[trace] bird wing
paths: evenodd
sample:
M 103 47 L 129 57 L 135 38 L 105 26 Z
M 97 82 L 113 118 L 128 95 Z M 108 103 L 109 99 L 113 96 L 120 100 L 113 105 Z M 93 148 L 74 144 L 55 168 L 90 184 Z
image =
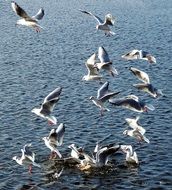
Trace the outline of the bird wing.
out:
M 61 123 L 58 127 L 57 129 L 52 129 L 49 134 L 48 138 L 51 144 L 59 146 L 61 146 L 63 142 L 64 133 L 65 131 L 65 127 L 63 123 Z
M 109 56 L 107 52 L 104 47 L 100 46 L 102 47 L 99 47 L 98 52 L 98 58 L 99 58 L 101 63 L 105 63 L 110 62 Z
M 148 83 L 149 85 L 150 81 L 149 77 L 147 73 L 140 70 L 136 68 L 132 67 L 129 68 L 130 70 L 137 78 L 145 83 Z
M 25 11 L 25 10 L 20 7 L 16 2 L 12 1 L 11 4 L 13 11 L 19 16 L 25 19 L 29 20 L 33 20 Z
M 60 93 L 61 95 L 62 87 L 59 87 L 57 88 L 50 93 L 46 96 L 43 103 L 50 102 L 50 101 L 59 99 Z
M 103 97 L 106 93 L 108 93 L 109 82 L 108 81 L 104 83 L 98 90 L 97 95 L 97 99 L 99 99 Z
M 42 7 L 37 13 L 37 14 L 31 17 L 36 20 L 41 20 L 43 17 L 45 13 L 44 14 L 44 9 Z
M 99 99 L 100 101 L 104 102 L 108 100 L 114 96 L 119 94 L 121 92 L 119 91 L 117 92 L 111 92 L 107 93 L 102 97 Z
M 99 74 L 98 70 L 95 65 L 96 58 L 96 54 L 95 53 L 93 54 L 88 58 L 86 63 L 85 64 L 87 68 L 89 75 L 98 75 Z
M 106 16 L 105 14 L 105 21 L 104 22 L 108 25 L 112 25 L 110 26 L 114 25 L 114 21 L 115 23 L 113 16 L 111 14 L 107 14 Z
M 65 131 L 65 125 L 62 123 L 61 123 L 56 130 L 57 136 L 58 146 L 61 146 L 63 142 L 64 135 Z
M 78 9 L 80 10 L 78 11 L 82 11 L 81 12 L 89 15 L 94 17 L 97 21 L 99 24 L 103 24 L 104 23 L 102 19 L 101 19 L 97 16 L 93 14 L 90 12 Z
M 35 160 L 35 153 L 30 150 L 31 144 L 28 144 L 24 145 L 23 149 L 22 149 L 25 156 L 26 157 L 32 161 L 33 163 Z

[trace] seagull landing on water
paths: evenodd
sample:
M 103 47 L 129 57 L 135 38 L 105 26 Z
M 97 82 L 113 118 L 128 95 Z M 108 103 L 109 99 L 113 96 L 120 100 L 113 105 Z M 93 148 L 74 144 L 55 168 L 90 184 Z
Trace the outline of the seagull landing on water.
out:
M 114 24 L 114 19 L 112 15 L 110 14 L 105 15 L 105 19 L 104 21 L 97 16 L 93 14 L 90 12 L 89 12 L 82 10 L 79 9 L 79 11 L 81 11 L 83 13 L 87 14 L 91 16 L 93 16 L 93 18 L 97 20 L 98 24 L 97 26 L 96 24 L 96 29 L 99 30 L 100 30 L 104 31 L 106 36 L 114 35 L 115 33 L 111 31 L 110 27 L 108 26 L 113 26 Z
M 109 58 L 109 56 L 107 52 L 104 47 L 100 46 L 102 47 L 99 47 L 98 52 L 98 57 L 100 61 L 100 63 L 97 63 L 95 64 L 96 66 L 99 70 L 102 69 L 107 71 L 111 74 L 110 75 L 114 77 L 116 75 L 118 75 L 118 73 L 116 69 L 112 66 L 112 62 Z
M 156 58 L 149 53 L 145 51 L 141 50 L 140 50 L 135 49 L 131 51 L 126 54 L 122 55 L 121 57 L 127 60 L 132 60 L 139 59 L 148 61 L 150 63 L 156 63 Z
M 57 88 L 45 97 L 44 101 L 41 106 L 41 108 L 35 108 L 30 112 L 32 112 L 39 116 L 48 120 L 49 124 L 55 124 L 57 123 L 57 119 L 53 116 L 51 114 L 52 110 L 53 111 L 55 104 L 59 101 L 60 97 L 60 96 L 62 89 L 63 88 L 59 87 Z
M 28 173 L 29 172 L 30 174 L 32 170 L 32 165 L 37 167 L 41 168 L 41 166 L 35 162 L 35 153 L 34 153 L 31 151 L 30 151 L 29 147 L 31 147 L 31 144 L 27 144 L 22 148 L 24 149 L 21 149 L 22 155 L 19 159 L 17 156 L 14 156 L 12 159 L 16 161 L 19 165 L 23 165 L 29 167 Z
M 126 152 L 126 162 L 130 164 L 139 164 L 139 162 L 137 154 L 133 149 L 131 145 L 121 145 L 121 149 L 125 154 Z
M 104 107 L 105 102 L 106 102 L 111 98 L 116 95 L 120 93 L 119 91 L 117 92 L 112 92 L 108 90 L 109 84 L 109 82 L 105 82 L 100 88 L 97 93 L 97 98 L 96 98 L 92 96 L 90 98 L 95 105 L 100 108 L 101 114 L 102 116 L 103 114 L 103 112 L 106 111 L 111 111 L 108 108 Z
M 45 144 L 51 151 L 50 159 L 55 158 L 56 158 L 57 155 L 60 158 L 62 158 L 62 156 L 58 150 L 57 147 L 62 145 L 63 144 L 63 140 L 65 131 L 65 126 L 62 122 L 58 127 L 57 129 L 52 129 L 50 132 L 48 137 L 43 137 L 42 139 L 44 140 Z
M 16 2 L 12 1 L 11 4 L 13 10 L 17 15 L 21 17 L 22 18 L 18 20 L 16 24 L 17 25 L 22 25 L 34 28 L 37 31 L 35 32 L 40 32 L 40 28 L 41 29 L 43 28 L 38 24 L 38 20 L 41 20 L 43 18 L 44 14 L 44 10 L 42 7 L 35 16 L 31 17 L 25 12 L 25 10 L 20 7 Z
M 131 110 L 137 112 L 148 112 L 148 110 L 152 110 L 151 111 L 155 110 L 154 106 L 150 104 L 146 104 L 145 102 L 140 100 L 137 96 L 133 95 L 128 95 L 128 96 L 118 99 L 109 99 L 109 102 L 115 106 L 120 106 Z
M 95 53 L 91 55 L 85 64 L 86 68 L 87 66 L 88 74 L 83 77 L 82 80 L 88 81 L 95 80 L 101 80 L 102 78 L 103 77 L 99 75 L 99 72 L 95 65 L 96 59 L 96 55 Z

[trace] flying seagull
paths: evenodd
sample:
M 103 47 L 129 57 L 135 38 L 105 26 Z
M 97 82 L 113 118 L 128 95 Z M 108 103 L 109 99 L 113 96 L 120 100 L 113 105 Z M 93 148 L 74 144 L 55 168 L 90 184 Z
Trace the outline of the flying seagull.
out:
M 28 172 L 31 173 L 32 171 L 32 165 L 40 168 L 41 166 L 35 162 L 35 153 L 31 151 L 29 147 L 31 147 L 31 144 L 28 144 L 24 145 L 23 149 L 21 149 L 22 155 L 20 158 L 16 156 L 15 155 L 12 159 L 16 161 L 19 165 L 23 165 L 28 167 L 29 168 Z
M 100 108 L 101 114 L 102 116 L 103 114 L 103 112 L 106 111 L 111 111 L 108 108 L 104 107 L 105 102 L 106 102 L 111 98 L 116 95 L 120 93 L 119 91 L 117 92 L 113 92 L 109 91 L 108 86 L 109 88 L 109 82 L 105 82 L 100 88 L 97 93 L 97 98 L 96 98 L 93 96 L 90 97 L 90 101 L 91 99 L 92 101 L 96 106 Z
M 102 47 L 102 46 L 98 48 L 98 57 L 100 61 L 100 62 L 95 64 L 99 70 L 102 69 L 107 71 L 111 74 L 110 75 L 114 77 L 116 75 L 118 75 L 118 73 L 116 69 L 112 66 L 112 62 L 109 58 L 109 56 L 107 52 L 104 47 Z
M 146 131 L 142 126 L 138 124 L 138 121 L 140 117 L 138 116 L 135 118 L 127 118 L 125 119 L 128 125 L 133 129 L 136 129 L 139 130 L 143 135 Z
M 35 16 L 31 17 L 25 12 L 25 10 L 20 7 L 16 2 L 12 1 L 11 4 L 13 10 L 17 15 L 21 17 L 21 19 L 17 20 L 16 26 L 17 25 L 23 25 L 34 28 L 37 31 L 35 32 L 40 32 L 40 28 L 41 29 L 43 28 L 38 24 L 38 20 L 41 20 L 43 18 L 44 14 L 44 10 L 42 7 Z
M 136 112 L 147 112 L 149 110 L 153 111 L 155 109 L 154 106 L 150 105 L 152 104 L 147 104 L 143 101 L 140 100 L 137 96 L 133 95 L 128 95 L 128 96 L 118 99 L 109 99 L 109 102 L 115 106 L 121 106 L 125 108 L 129 109 Z
M 63 140 L 65 131 L 65 126 L 62 122 L 57 128 L 58 129 L 52 129 L 50 132 L 48 137 L 44 137 L 42 138 L 44 141 L 46 146 L 51 150 L 51 154 L 50 157 L 51 159 L 56 157 L 57 155 L 60 158 L 62 158 L 62 156 L 58 150 L 57 147 L 62 145 L 63 144 Z
M 149 77 L 147 73 L 140 70 L 136 68 L 132 67 L 130 67 L 129 70 L 140 80 L 145 83 L 150 83 L 150 81 Z
M 140 70 L 136 68 L 132 67 L 129 68 L 129 69 L 137 78 L 143 82 L 144 83 L 138 84 L 133 84 L 133 86 L 139 90 L 143 91 L 147 93 L 153 97 L 156 98 L 160 95 L 162 95 L 162 94 L 161 90 L 155 88 L 150 82 L 150 81 L 149 77 L 147 73 Z
M 45 98 L 41 106 L 41 108 L 36 108 L 32 109 L 32 111 L 30 112 L 32 112 L 39 116 L 48 120 L 49 124 L 55 124 L 57 123 L 57 119 L 53 116 L 51 114 L 52 110 L 53 111 L 55 104 L 59 101 L 61 92 L 62 91 L 62 87 L 59 87 L 57 88 L 49 94 Z
M 149 53 L 145 51 L 141 50 L 139 50 L 135 49 L 121 56 L 123 58 L 127 60 L 131 60 L 140 59 L 148 61 L 150 63 L 156 63 L 156 58 Z
M 105 15 L 105 19 L 104 21 L 97 16 L 93 14 L 90 12 L 89 12 L 82 10 L 79 9 L 80 12 L 81 10 L 81 12 L 94 17 L 94 19 L 96 19 L 98 23 L 98 25 L 96 25 L 96 29 L 99 30 L 100 30 L 104 31 L 106 36 L 114 35 L 115 33 L 111 31 L 110 27 L 108 26 L 113 26 L 114 24 L 114 19 L 112 15 L 110 14 Z
M 101 80 L 102 78 L 103 77 L 99 75 L 99 72 L 95 65 L 96 59 L 96 55 L 95 53 L 91 55 L 86 62 L 85 65 L 88 71 L 88 74 L 83 77 L 82 80 L 88 81 L 93 80 Z

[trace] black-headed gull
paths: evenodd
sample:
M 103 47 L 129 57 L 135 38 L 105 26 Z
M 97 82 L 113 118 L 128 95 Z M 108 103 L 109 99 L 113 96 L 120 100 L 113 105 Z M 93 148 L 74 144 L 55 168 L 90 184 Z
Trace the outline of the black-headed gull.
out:
M 95 64 L 96 62 L 96 55 L 95 53 L 91 55 L 88 59 L 85 64 L 88 71 L 88 74 L 83 77 L 82 80 L 88 81 L 93 80 L 101 80 L 102 78 L 101 74 L 100 76 L 99 73 L 98 69 L 97 69 Z
M 138 125 L 138 122 L 137 124 L 139 117 L 136 117 L 136 119 L 127 118 L 126 120 L 129 125 L 132 129 L 133 130 L 125 130 L 123 133 L 124 135 L 136 138 L 139 142 L 144 142 L 144 141 L 148 143 L 150 143 L 149 139 L 147 137 L 146 139 L 145 133 L 146 131 L 142 126 Z
M 96 19 L 98 23 L 98 25 L 96 25 L 96 29 L 99 30 L 100 30 L 104 31 L 106 36 L 114 35 L 115 33 L 111 31 L 110 27 L 108 27 L 114 25 L 114 19 L 112 15 L 110 14 L 105 15 L 105 17 L 104 21 L 97 16 L 93 14 L 90 12 L 78 9 L 80 10 L 78 11 L 82 11 L 81 12 L 89 15 Z
M 98 88 L 97 94 L 97 98 L 96 98 L 93 96 L 90 97 L 90 101 L 91 99 L 92 101 L 96 106 L 100 108 L 101 114 L 102 116 L 104 111 L 109 111 L 109 109 L 105 107 L 104 106 L 105 102 L 114 96 L 120 93 L 119 91 L 117 92 L 113 92 L 109 91 L 108 86 L 109 88 L 109 82 L 105 82 L 100 88 L 99 90 Z
M 95 64 L 99 70 L 102 69 L 107 71 L 111 74 L 110 75 L 114 77 L 116 75 L 118 75 L 118 73 L 116 69 L 112 66 L 112 62 L 109 58 L 109 56 L 107 52 L 104 47 L 100 46 L 98 49 L 98 57 L 100 61 L 100 62 Z
M 61 92 L 62 91 L 62 87 L 58 87 L 49 94 L 45 98 L 41 106 L 41 108 L 35 108 L 31 110 L 33 111 L 30 111 L 41 117 L 45 119 L 47 119 L 50 124 L 55 124 L 57 123 L 57 119 L 53 116 L 51 114 L 52 110 L 53 111 L 55 104 L 59 101 Z
M 152 104 L 147 104 L 143 101 L 140 100 L 137 96 L 133 95 L 128 95 L 128 96 L 118 99 L 109 99 L 109 102 L 115 106 L 121 106 L 125 108 L 129 109 L 136 112 L 147 112 L 149 110 L 153 111 L 154 110 L 155 110 L 154 106 L 150 105 Z
M 121 149 L 125 154 L 126 152 L 126 162 L 130 164 L 139 164 L 139 162 L 137 154 L 133 149 L 131 145 L 121 145 Z
M 133 67 L 130 67 L 129 70 L 140 80 L 145 83 L 150 83 L 150 80 L 148 74 L 145 72 Z
M 55 158 L 57 156 L 60 158 L 62 158 L 62 156 L 58 150 L 57 147 L 62 145 L 65 131 L 65 126 L 62 122 L 57 128 L 58 129 L 52 129 L 50 132 L 48 137 L 43 137 L 42 139 L 44 140 L 45 144 L 51 151 L 50 159 L 51 158 Z
M 15 155 L 12 159 L 16 161 L 19 165 L 21 165 L 25 166 L 29 168 L 28 172 L 31 173 L 32 169 L 32 165 L 37 167 L 41 168 L 41 166 L 35 162 L 35 153 L 30 150 L 31 144 L 27 144 L 25 145 L 24 146 L 22 150 L 21 148 L 22 156 L 20 158 L 16 156 Z
M 44 10 L 42 7 L 35 16 L 31 17 L 25 12 L 25 10 L 20 7 L 16 2 L 12 1 L 11 4 L 13 10 L 17 15 L 21 17 L 22 18 L 18 20 L 16 24 L 19 25 L 23 25 L 34 28 L 37 31 L 35 32 L 40 32 L 40 30 L 42 27 L 38 24 L 38 20 L 41 20 L 43 18 L 44 14 Z
M 145 51 L 141 50 L 139 50 L 135 49 L 121 56 L 123 58 L 127 60 L 131 60 L 140 59 L 148 61 L 150 63 L 156 63 L 156 58 L 149 53 Z

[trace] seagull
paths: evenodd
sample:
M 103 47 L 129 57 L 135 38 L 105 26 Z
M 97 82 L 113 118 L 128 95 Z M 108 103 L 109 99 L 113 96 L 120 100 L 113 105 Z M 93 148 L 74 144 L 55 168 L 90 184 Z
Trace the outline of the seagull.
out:
M 84 151 L 85 150 L 81 147 L 77 148 L 75 144 L 72 144 L 67 147 L 71 149 L 71 157 L 73 158 L 80 163 L 80 160 L 83 159 L 83 156 L 81 155 Z
M 138 116 L 135 118 L 127 118 L 125 119 L 129 126 L 133 129 L 136 129 L 139 130 L 143 135 L 146 131 L 142 126 L 138 124 L 138 120 L 141 118 Z
M 148 83 L 150 83 L 150 80 L 148 74 L 136 68 L 132 67 L 129 68 L 129 69 L 138 79 L 147 84 Z
M 161 90 L 157 89 L 151 84 L 147 83 L 148 84 L 142 83 L 140 84 L 133 84 L 133 86 L 139 90 L 143 91 L 147 93 L 153 97 L 156 98 L 160 95 L 162 95 L 162 94 Z
M 121 145 L 121 148 L 124 153 L 126 153 L 126 162 L 130 164 L 139 164 L 139 162 L 137 154 L 134 150 L 133 152 L 133 149 L 131 145 Z
M 128 95 L 128 96 L 118 99 L 109 99 L 109 102 L 114 105 L 117 106 L 121 106 L 125 108 L 129 109 L 136 112 L 148 112 L 148 110 L 152 110 L 151 111 L 155 110 L 154 106 L 150 105 L 152 104 L 147 104 L 144 102 L 140 100 L 139 99 L 137 96 L 133 95 Z
M 136 138 L 139 142 L 146 141 L 144 142 L 150 143 L 149 139 L 147 139 L 145 135 L 144 135 L 146 131 L 143 127 L 138 125 L 137 122 L 139 118 L 138 116 L 135 120 L 133 119 L 131 119 L 127 118 L 126 120 L 129 124 L 132 129 L 133 130 L 126 130 L 122 133 L 125 135 Z
M 28 167 L 29 169 L 28 171 L 31 175 L 32 169 L 32 165 L 37 167 L 41 168 L 41 166 L 35 162 L 35 152 L 34 154 L 31 150 L 30 152 L 29 146 L 30 148 L 31 144 L 27 144 L 25 145 L 24 146 L 22 150 L 21 148 L 22 156 L 20 158 L 16 156 L 15 155 L 12 159 L 16 161 L 19 165 L 23 165 Z
M 114 35 L 115 33 L 111 31 L 111 30 L 109 26 L 113 26 L 114 24 L 114 19 L 112 15 L 110 14 L 105 15 L 105 19 L 104 21 L 97 16 L 93 14 L 90 12 L 89 12 L 82 10 L 79 9 L 80 12 L 81 10 L 81 12 L 89 15 L 94 17 L 94 19 L 96 19 L 98 23 L 98 25 L 96 25 L 96 29 L 99 30 L 100 30 L 104 31 L 106 36 Z
M 38 24 L 38 20 L 41 20 L 43 18 L 44 14 L 44 10 L 42 7 L 35 16 L 31 17 L 25 12 L 25 10 L 20 7 L 16 2 L 12 1 L 11 4 L 13 10 L 17 15 L 21 17 L 22 18 L 18 20 L 16 24 L 17 25 L 23 25 L 34 28 L 37 31 L 35 32 L 40 32 L 40 28 L 41 29 L 43 28 Z
M 95 65 L 96 59 L 96 55 L 95 53 L 91 55 L 85 64 L 87 68 L 88 72 L 88 74 L 83 77 L 82 80 L 88 81 L 93 80 L 101 80 L 102 78 L 102 76 L 100 76 L 98 70 Z
M 102 116 L 103 114 L 103 112 L 106 111 L 111 111 L 108 108 L 104 107 L 104 103 L 108 101 L 106 100 L 108 100 L 114 96 L 120 93 L 119 91 L 117 92 L 111 92 L 108 90 L 109 84 L 109 82 L 105 82 L 100 88 L 97 93 L 97 98 L 96 98 L 93 96 L 90 97 L 90 101 L 91 99 L 92 101 L 96 106 L 100 108 L 101 114 Z
M 92 167 L 102 167 L 107 165 L 109 158 L 109 156 L 115 153 L 119 150 L 120 146 L 121 145 L 115 145 L 117 146 L 104 147 L 99 149 L 96 153 L 96 154 L 95 158 L 93 158 L 84 152 L 81 154 L 84 156 L 84 160 L 81 160 L 80 164 L 77 166 L 82 170 L 87 170 L 91 168 Z
M 58 150 L 57 151 L 57 147 L 62 145 L 63 143 L 64 134 L 65 130 L 65 126 L 62 122 L 57 128 L 58 129 L 52 129 L 50 132 L 48 137 L 44 137 L 41 139 L 43 139 L 45 144 L 51 151 L 51 153 L 50 158 L 53 159 L 51 158 L 56 158 L 57 155 L 60 158 L 62 158 L 62 156 Z
M 33 111 L 30 111 L 41 117 L 48 120 L 49 124 L 55 124 L 57 123 L 57 119 L 53 116 L 51 114 L 52 110 L 53 111 L 55 104 L 59 101 L 61 92 L 62 91 L 62 87 L 59 87 L 57 88 L 49 94 L 45 98 L 41 106 L 41 108 L 35 108 L 31 110 Z
M 118 73 L 116 69 L 112 66 L 112 61 L 110 61 L 109 56 L 107 52 L 104 47 L 100 46 L 102 47 L 99 47 L 98 52 L 98 57 L 100 61 L 100 63 L 97 63 L 95 64 L 99 70 L 102 69 L 103 69 L 109 72 L 111 76 L 115 77 L 113 76 L 118 75 Z
M 141 50 L 140 50 L 135 49 L 131 51 L 126 54 L 122 55 L 121 57 L 127 60 L 131 60 L 140 59 L 148 61 L 150 63 L 156 63 L 156 58 L 149 53 L 145 51 Z

